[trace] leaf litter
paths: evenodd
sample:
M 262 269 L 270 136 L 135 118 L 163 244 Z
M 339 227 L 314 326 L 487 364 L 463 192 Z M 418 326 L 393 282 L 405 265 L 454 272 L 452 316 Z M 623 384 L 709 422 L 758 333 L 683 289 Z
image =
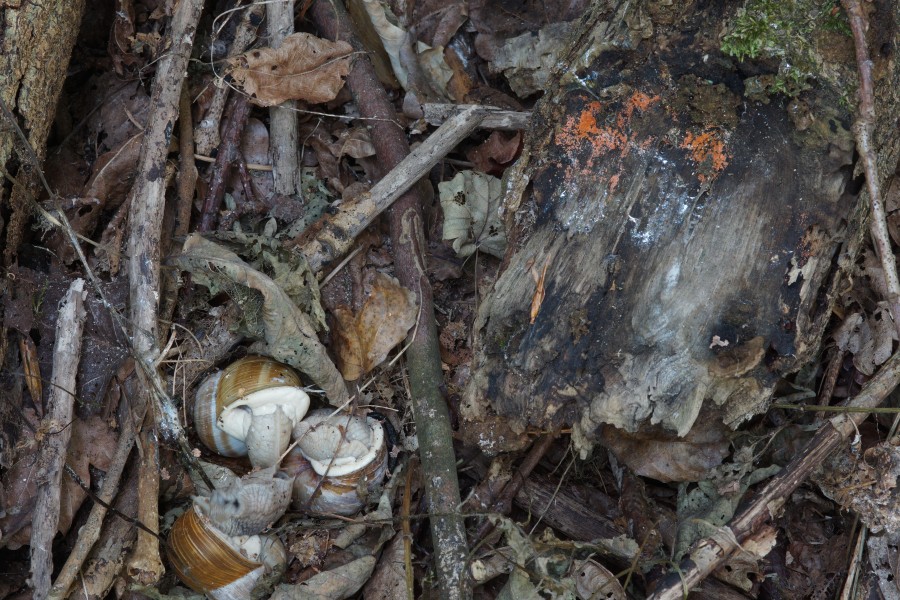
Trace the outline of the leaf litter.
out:
M 190 331 L 198 316 L 226 305 L 239 308 L 240 317 L 230 324 L 240 338 L 241 351 L 263 352 L 296 366 L 336 404 L 351 397 L 347 384 L 372 371 L 402 346 L 418 311 L 413 292 L 399 286 L 373 252 L 367 253 L 359 272 L 378 266 L 372 281 L 343 283 L 346 303 L 322 301 L 316 277 L 283 243 L 303 234 L 319 215 L 337 209 L 345 199 L 336 196 L 371 184 L 374 150 L 363 120 L 352 126 L 314 117 L 301 118 L 302 184 L 299 198 L 275 198 L 270 191 L 271 171 L 252 172 L 263 205 L 248 211 L 239 174 L 231 176 L 231 226 L 206 238 L 191 234 L 182 253 L 166 263 L 190 273 L 195 296 L 184 300 L 178 324 Z M 410 14 L 365 1 L 396 76 L 410 92 L 408 101 L 491 99 L 493 104 L 529 105 L 545 85 L 561 47 L 565 23 L 579 16 L 584 2 L 555 7 L 527 1 L 516 11 L 499 10 L 488 2 L 415 3 Z M 69 97 L 68 116 L 87 125 L 75 130 L 46 169 L 55 189 L 69 190 L 67 209 L 78 233 L 110 247 L 90 253 L 113 278 L 122 246 L 120 211 L 135 173 L 140 134 L 148 115 L 149 96 L 134 76 L 159 56 L 164 9 L 149 10 L 143 3 L 119 2 L 108 39 L 112 70 L 94 75 Z M 804 488 L 787 506 L 776 533 L 765 530 L 717 575 L 751 597 L 782 568 L 784 588 L 797 596 L 823 595 L 845 564 L 833 559 L 849 544 L 848 525 L 840 510 L 854 511 L 871 529 L 868 560 L 885 597 L 896 597 L 896 561 L 884 548 L 896 527 L 896 450 L 863 426 L 858 449 L 851 448 L 824 466 L 813 487 Z M 608 445 L 631 458 L 624 467 L 601 455 L 565 476 L 546 459 L 540 469 L 557 483 L 561 495 L 578 484 L 607 495 L 610 506 L 625 495 L 620 470 L 629 468 L 648 483 L 642 492 L 677 515 L 675 530 L 657 532 L 672 555 L 727 522 L 738 504 L 785 461 L 769 460 L 783 443 L 761 424 L 747 429 L 755 444 L 700 427 L 686 438 L 610 436 Z M 497 132 L 466 143 L 459 154 L 476 170 L 458 170 L 448 162 L 436 176 L 440 207 L 432 209 L 428 268 L 444 262 L 435 283 L 447 397 L 452 410 L 458 409 L 460 389 L 472 372 L 469 332 L 476 317 L 477 291 L 487 288 L 506 247 L 501 178 L 522 147 L 522 135 Z M 540 525 L 542 516 L 515 508 L 511 518 L 495 518 L 501 543 L 487 542 L 484 553 L 506 565 L 478 589 L 483 597 L 625 597 L 624 584 L 640 591 L 654 564 L 619 565 L 598 546 L 574 542 L 578 528 L 554 521 L 554 530 Z M 340 91 L 353 59 L 351 46 L 297 32 L 277 49 L 257 47 L 230 59 L 232 84 L 265 107 L 293 98 L 350 119 L 357 114 Z M 306 570 L 295 568 L 284 594 L 306 593 L 313 597 L 348 597 L 368 582 L 366 597 L 400 597 L 406 567 L 400 535 L 381 553 L 393 530 L 385 526 L 338 553 L 331 544 L 321 544 L 304 559 L 298 535 L 286 524 L 281 535 L 295 538 L 291 550 Z M 897 340 L 883 298 L 884 276 L 870 251 L 855 274 L 863 283 L 845 292 L 831 329 L 834 346 L 849 357 L 840 367 L 834 398 L 849 398 L 890 356 Z M 76 422 L 68 461 L 85 482 L 101 480 L 117 435 L 110 421 L 86 410 Z M 28 464 L 37 458 L 20 437 L 4 431 L 1 459 L 5 523 L 30 502 Z M 393 421 L 412 439 L 402 366 L 386 366 L 373 389 L 359 396 L 374 404 L 386 403 Z M 40 290 L 27 287 L 28 299 L 4 300 L 4 327 L 23 336 L 43 313 Z M 248 164 L 268 164 L 266 112 L 258 111 L 242 143 Z M 22 390 L 23 377 L 4 369 L 1 382 L 20 415 L 37 431 L 36 402 Z M 60 532 L 72 536 L 85 493 L 65 477 Z M 54 269 L 74 275 L 74 255 L 62 237 L 52 234 L 45 243 L 55 255 Z M 387 493 L 369 518 L 390 523 L 398 510 L 396 498 Z M 28 543 L 27 529 L 12 530 L 6 525 L 0 543 L 9 550 Z M 219 60 L 221 40 L 209 34 L 202 60 Z M 466 462 L 484 465 L 491 461 L 463 441 Z M 624 526 L 622 536 L 634 553 L 644 541 Z M 204 331 L 179 337 L 174 349 L 200 342 Z M 808 435 L 808 422 L 786 429 L 796 439 Z M 548 456 L 561 465 L 566 445 L 560 441 Z M 391 256 L 383 235 L 374 227 L 381 254 Z M 420 563 L 413 565 L 417 587 L 427 580 Z M 53 343 L 47 335 L 34 337 L 40 352 Z M 23 263 L 41 238 L 33 232 Z M 510 431 L 527 445 L 533 432 Z M 191 73 L 190 78 L 210 84 L 209 73 Z M 474 487 L 478 478 L 465 470 L 464 485 Z M 114 393 L 99 384 L 97 394 L 110 399 Z M 790 276 L 804 277 L 799 258 Z M 204 105 L 196 103 L 194 120 L 204 117 Z M 44 359 L 39 370 L 47 378 L 52 366 Z M 888 223 L 897 240 L 896 214 Z M 365 299 L 354 307 L 353 293 Z

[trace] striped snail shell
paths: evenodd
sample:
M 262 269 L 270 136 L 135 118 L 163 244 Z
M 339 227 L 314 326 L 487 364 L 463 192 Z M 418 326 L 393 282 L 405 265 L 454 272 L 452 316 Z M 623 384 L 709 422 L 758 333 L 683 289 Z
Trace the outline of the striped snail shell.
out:
M 294 506 L 302 510 L 348 516 L 355 514 L 365 506 L 369 495 L 383 482 L 387 469 L 387 452 L 382 424 L 376 419 L 350 415 L 346 413 L 332 414 L 331 409 L 323 409 L 311 413 L 293 429 L 297 445 L 281 465 L 284 470 L 294 476 L 293 495 Z
M 211 375 L 197 389 L 194 406 L 195 429 L 204 445 L 221 455 L 233 457 L 248 456 L 255 467 L 266 467 L 276 464 L 288 445 L 294 425 L 302 419 L 309 407 L 309 397 L 300 387 L 300 379 L 291 368 L 270 358 L 258 356 L 248 356 Z
M 195 504 L 177 519 L 170 532 L 167 547 L 167 554 L 173 569 L 181 581 L 193 590 L 218 600 L 256 599 L 266 597 L 284 572 L 287 561 L 287 553 L 281 541 L 275 535 L 238 537 L 229 537 L 213 526 Z

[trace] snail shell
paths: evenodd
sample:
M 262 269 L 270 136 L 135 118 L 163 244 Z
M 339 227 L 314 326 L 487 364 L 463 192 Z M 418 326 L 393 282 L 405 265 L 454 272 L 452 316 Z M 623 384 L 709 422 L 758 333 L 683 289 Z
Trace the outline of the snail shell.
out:
M 266 469 L 252 472 L 240 479 L 235 480 L 222 489 L 217 489 L 208 497 L 194 497 L 194 505 L 215 528 L 227 536 L 238 536 L 253 535 L 263 531 L 284 515 L 291 501 L 292 478 L 282 471 L 277 471 L 275 466 Z
M 300 387 L 300 379 L 290 367 L 266 357 L 249 356 L 235 362 L 206 379 L 197 389 L 194 406 L 195 429 L 204 445 L 221 455 L 233 457 L 248 456 L 255 467 L 266 467 L 276 464 L 290 442 L 291 429 L 302 419 L 309 407 L 309 397 Z
M 287 557 L 284 546 L 277 537 L 256 535 L 244 538 L 231 538 L 215 528 L 194 504 L 190 509 L 177 519 L 169 534 L 167 549 L 169 560 L 179 579 L 194 591 L 206 594 L 211 598 L 228 600 L 265 597 L 268 593 L 265 584 L 272 584 L 284 573 Z
M 293 494 L 294 506 L 302 510 L 350 516 L 362 509 L 371 493 L 382 483 L 387 470 L 387 452 L 383 427 L 378 420 L 341 413 L 333 415 L 331 409 L 323 409 L 309 414 L 293 431 L 298 445 L 288 456 L 281 467 L 294 477 Z

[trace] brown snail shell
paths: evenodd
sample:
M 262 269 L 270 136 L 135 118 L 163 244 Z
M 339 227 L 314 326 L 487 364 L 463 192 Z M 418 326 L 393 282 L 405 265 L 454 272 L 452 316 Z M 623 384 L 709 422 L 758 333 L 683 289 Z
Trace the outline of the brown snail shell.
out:
M 235 362 L 206 379 L 197 389 L 194 405 L 194 418 L 195 428 L 203 444 L 220 455 L 233 457 L 248 456 L 255 467 L 266 467 L 276 464 L 288 445 L 293 426 L 302 419 L 309 407 L 309 397 L 300 387 L 300 379 L 291 368 L 270 358 L 258 356 L 249 356 Z
M 212 598 L 229 600 L 234 599 L 259 598 L 267 595 L 266 587 L 259 584 L 263 581 L 269 582 L 284 572 L 287 556 L 283 545 L 276 536 L 253 536 L 249 538 L 231 538 L 215 528 L 194 505 L 175 521 L 169 535 L 167 549 L 169 560 L 179 579 L 194 591 L 205 594 Z
M 297 444 L 282 464 L 284 470 L 294 476 L 293 505 L 300 510 L 349 516 L 355 514 L 365 506 L 369 495 L 381 484 L 387 471 L 387 452 L 383 427 L 377 419 L 349 415 L 345 413 L 333 414 L 329 408 L 309 413 L 306 419 L 295 427 L 294 434 Z

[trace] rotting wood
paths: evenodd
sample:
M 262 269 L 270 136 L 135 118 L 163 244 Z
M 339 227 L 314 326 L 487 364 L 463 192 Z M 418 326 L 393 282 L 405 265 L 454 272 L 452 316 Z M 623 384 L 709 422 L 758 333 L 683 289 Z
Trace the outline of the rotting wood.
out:
M 82 337 L 86 316 L 83 302 L 85 294 L 83 279 L 75 279 L 70 286 L 58 314 L 53 356 L 53 370 L 48 410 L 41 427 L 43 434 L 40 442 L 42 446 L 36 478 L 37 484 L 37 496 L 32 519 L 31 552 L 31 585 L 34 590 L 34 598 L 44 600 L 50 591 L 53 568 L 52 545 L 59 523 L 61 479 L 72 431 L 71 425 L 74 415 L 76 376 L 81 355 Z
M 504 201 L 510 246 L 499 277 L 476 316 L 473 376 L 462 400 L 461 415 L 468 422 L 543 428 L 572 425 L 575 444 L 585 454 L 598 441 L 603 423 L 612 434 L 623 436 L 654 424 L 683 435 L 693 428 L 724 422 L 732 428 L 766 408 L 777 381 L 815 357 L 835 298 L 842 265 L 850 265 L 863 231 L 853 179 L 853 148 L 849 111 L 840 101 L 850 65 L 839 63 L 800 104 L 805 120 L 791 113 L 784 98 L 765 103 L 746 98 L 731 59 L 709 51 L 720 42 L 691 34 L 694 45 L 670 44 L 682 31 L 710 31 L 706 24 L 729 19 L 739 4 L 680 3 L 666 9 L 673 25 L 642 33 L 628 28 L 651 3 L 615 2 L 608 6 L 597 2 L 574 34 L 572 47 L 560 60 L 569 70 L 558 74 L 544 99 L 537 105 L 522 158 L 506 175 L 510 187 Z M 529 267 L 548 262 L 543 301 L 530 324 L 532 303 L 538 292 Z M 849 45 L 849 39 L 837 36 L 834 43 Z M 506 450 L 500 441 L 490 452 Z
M 410 334 L 405 358 L 410 382 L 411 402 L 417 432 L 432 542 L 435 554 L 434 564 L 439 595 L 442 599 L 453 600 L 471 597 L 471 585 L 465 567 L 468 552 L 464 521 L 459 509 L 460 497 L 448 407 L 442 392 L 443 380 L 430 283 L 425 271 L 423 255 L 425 250 L 421 198 L 413 187 L 397 200 L 390 211 L 391 233 L 396 274 L 401 284 L 416 294 L 420 309 L 417 323 Z M 350 40 L 358 54 L 347 77 L 347 85 L 369 127 L 380 165 L 386 172 L 395 168 L 409 153 L 409 146 L 402 128 L 396 122 L 396 115 L 384 89 L 380 85 L 372 65 L 352 31 L 348 15 L 342 5 L 324 0 L 316 0 L 310 9 L 314 22 L 329 38 Z

